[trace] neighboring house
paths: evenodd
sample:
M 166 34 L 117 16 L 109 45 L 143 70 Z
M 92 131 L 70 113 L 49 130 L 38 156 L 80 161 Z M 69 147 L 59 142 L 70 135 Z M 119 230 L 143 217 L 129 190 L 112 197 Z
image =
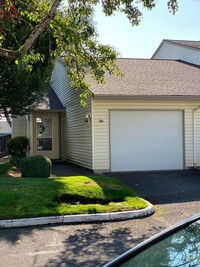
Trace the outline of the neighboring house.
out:
M 200 65 L 200 41 L 195 41 L 175 40 L 168 40 L 164 39 L 161 43 L 158 48 L 155 52 L 152 57 L 152 59 L 167 59 L 182 60 L 193 64 Z
M 98 84 L 90 79 L 92 96 L 88 100 L 87 108 L 80 106 L 79 90 L 71 88 L 70 81 L 67 77 L 67 71 L 62 61 L 58 60 L 52 75 L 51 85 L 54 90 L 50 91 L 57 104 L 53 109 L 48 100 L 42 101 L 39 107 L 26 116 L 13 120 L 13 136 L 26 135 L 30 138 L 31 148 L 30 154 L 44 154 L 53 159 L 60 158 L 87 168 L 97 172 L 114 171 L 161 170 L 183 169 L 196 167 L 200 167 L 200 67 L 182 62 L 170 60 L 117 59 L 117 64 L 125 75 L 123 78 L 106 75 L 106 84 Z
M 0 136 L 3 135 L 7 134 L 11 134 L 11 130 L 12 132 L 10 125 L 9 125 L 4 117 L 1 117 L 0 120 Z
M 12 132 L 11 128 L 7 122 L 5 118 L 1 113 L 0 116 L 0 159 L 7 154 L 7 141 L 11 136 L 11 130 Z

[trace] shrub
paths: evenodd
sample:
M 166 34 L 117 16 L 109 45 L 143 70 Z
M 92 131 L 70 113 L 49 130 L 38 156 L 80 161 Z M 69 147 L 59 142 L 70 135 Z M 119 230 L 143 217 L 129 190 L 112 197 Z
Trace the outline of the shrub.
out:
M 6 175 L 9 171 L 13 169 L 12 165 L 9 163 L 2 163 L 4 164 L 0 164 L 0 175 Z
M 20 165 L 20 161 L 27 156 L 27 152 L 30 148 L 29 140 L 27 137 L 23 136 L 16 136 L 18 137 L 10 138 L 7 142 L 8 153 L 11 155 L 11 164 L 18 166 Z
M 50 176 L 51 172 L 52 165 L 51 160 L 47 157 L 40 155 L 36 155 L 38 156 L 31 156 L 23 159 L 20 164 L 21 176 L 24 177 L 37 177 L 46 178 Z

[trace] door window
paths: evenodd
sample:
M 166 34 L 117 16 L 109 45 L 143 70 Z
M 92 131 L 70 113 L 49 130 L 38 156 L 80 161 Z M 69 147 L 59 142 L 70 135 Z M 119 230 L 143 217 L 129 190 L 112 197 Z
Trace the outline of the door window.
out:
M 40 151 L 48 150 L 52 150 L 52 118 L 48 117 L 37 117 L 36 120 L 37 139 L 37 150 Z

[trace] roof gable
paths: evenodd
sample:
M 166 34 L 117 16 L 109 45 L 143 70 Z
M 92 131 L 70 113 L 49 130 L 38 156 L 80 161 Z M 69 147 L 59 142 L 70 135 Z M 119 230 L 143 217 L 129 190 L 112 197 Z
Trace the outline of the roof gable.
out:
M 163 45 L 166 44 L 170 44 L 174 45 L 187 49 L 195 50 L 199 52 L 200 54 L 200 41 L 183 40 L 177 40 L 163 39 L 162 41 L 156 50 L 153 54 L 151 58 L 151 59 L 155 59 L 157 54 L 158 54 L 160 50 L 162 50 Z
M 56 94 L 52 88 L 50 88 L 49 92 L 44 95 L 38 102 L 35 107 L 34 110 L 64 110 L 64 107 Z

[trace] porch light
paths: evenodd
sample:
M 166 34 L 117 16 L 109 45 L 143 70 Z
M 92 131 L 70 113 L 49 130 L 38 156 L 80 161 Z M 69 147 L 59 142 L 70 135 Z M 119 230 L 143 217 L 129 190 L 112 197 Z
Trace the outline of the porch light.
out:
M 91 114 L 89 113 L 88 112 L 85 116 L 85 122 L 89 125 L 91 118 Z

